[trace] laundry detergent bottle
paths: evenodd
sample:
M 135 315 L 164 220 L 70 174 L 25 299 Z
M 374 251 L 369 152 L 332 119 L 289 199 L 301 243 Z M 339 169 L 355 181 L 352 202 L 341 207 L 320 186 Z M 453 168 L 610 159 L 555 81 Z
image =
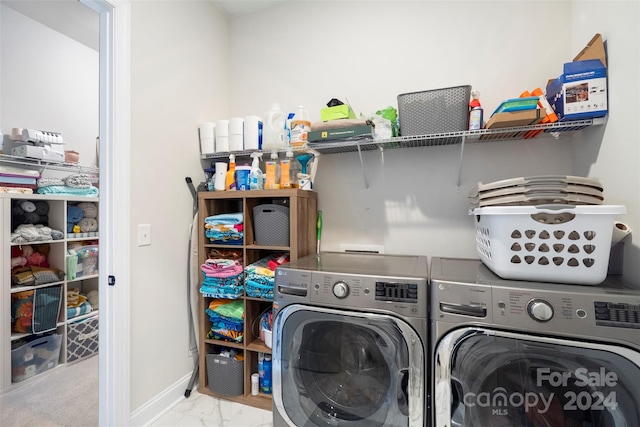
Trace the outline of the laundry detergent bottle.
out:
M 279 179 L 279 167 L 278 156 L 277 151 L 273 150 L 271 154 L 270 160 L 265 161 L 265 176 L 264 189 L 269 190 L 278 189 L 280 188 Z
M 262 148 L 263 150 L 284 149 L 287 145 L 286 140 L 285 127 L 287 116 L 281 109 L 279 103 L 273 103 L 270 110 L 267 113 L 263 125 L 263 137 Z
M 310 130 L 311 124 L 308 111 L 306 110 L 304 106 L 298 106 L 297 110 L 291 121 L 291 128 L 290 133 L 291 137 L 290 142 L 290 147 L 302 147 L 306 146 L 308 139 L 308 134 Z
M 286 153 L 285 158 L 280 161 L 280 188 L 287 189 L 294 188 L 293 183 L 291 179 L 291 166 L 293 158 L 293 152 L 289 149 Z

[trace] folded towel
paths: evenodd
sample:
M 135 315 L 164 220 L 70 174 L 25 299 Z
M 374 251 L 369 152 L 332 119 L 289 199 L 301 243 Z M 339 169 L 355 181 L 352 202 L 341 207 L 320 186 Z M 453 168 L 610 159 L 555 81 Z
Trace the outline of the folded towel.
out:
M 241 213 L 236 213 L 222 214 L 210 216 L 205 219 L 205 224 L 214 225 L 230 225 L 241 224 L 243 221 L 243 213 L 239 212 Z
M 71 187 L 64 185 L 53 185 L 51 186 L 39 187 L 36 191 L 37 194 L 71 195 L 78 196 L 94 197 L 98 197 L 99 193 L 99 189 L 93 186 L 86 188 L 77 188 Z
M 77 188 L 86 188 L 91 187 L 91 182 L 87 174 L 72 174 L 64 179 L 65 185 L 70 187 Z

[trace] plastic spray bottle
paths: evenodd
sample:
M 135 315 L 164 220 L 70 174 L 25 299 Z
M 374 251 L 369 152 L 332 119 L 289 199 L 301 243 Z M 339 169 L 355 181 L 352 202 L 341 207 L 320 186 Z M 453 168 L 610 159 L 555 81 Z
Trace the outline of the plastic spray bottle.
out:
M 280 188 L 284 189 L 288 189 L 293 188 L 293 181 L 291 178 L 291 167 L 293 159 L 293 153 L 289 148 L 286 152 L 285 158 L 280 161 Z
M 225 190 L 236 190 L 235 171 L 236 164 L 235 161 L 235 157 L 232 153 L 229 157 L 229 164 L 228 169 L 226 174 L 225 185 Z
M 260 158 L 261 160 L 263 152 L 254 152 L 251 154 L 252 162 L 251 169 L 249 175 L 249 190 L 259 190 L 263 189 L 263 175 L 261 170 L 259 166 Z
M 269 161 L 265 161 L 265 180 L 264 187 L 266 190 L 273 189 L 279 189 L 279 169 L 278 156 L 277 151 L 271 151 L 271 156 Z
M 298 175 L 301 171 L 301 166 L 299 161 L 293 156 L 293 152 L 287 152 L 287 157 L 291 154 L 291 162 L 289 166 L 290 170 L 290 174 L 291 188 L 298 188 Z

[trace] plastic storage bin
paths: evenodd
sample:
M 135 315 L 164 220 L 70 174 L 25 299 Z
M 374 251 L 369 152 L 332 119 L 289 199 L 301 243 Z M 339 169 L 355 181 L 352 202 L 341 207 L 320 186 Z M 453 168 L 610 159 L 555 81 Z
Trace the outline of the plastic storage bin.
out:
M 84 245 L 86 246 L 77 247 L 69 250 L 69 255 L 67 259 L 68 280 L 73 280 L 89 276 L 96 275 L 99 273 L 99 249 L 98 245 Z
M 468 129 L 468 119 L 471 85 L 453 87 L 401 94 L 397 96 L 400 131 L 401 136 L 427 135 L 431 134 L 464 131 Z
M 81 360 L 97 353 L 99 348 L 99 320 L 97 315 L 74 323 L 70 323 L 68 327 L 67 344 L 67 362 L 72 362 Z
M 208 379 L 208 385 L 210 390 L 216 393 L 228 396 L 239 396 L 244 394 L 244 362 L 217 354 L 207 354 L 206 359 Z
M 474 216 L 477 253 L 485 265 L 502 278 L 509 279 L 589 285 L 599 284 L 606 278 L 607 274 L 615 216 L 626 213 L 625 206 L 609 205 L 585 206 L 556 205 L 552 206 L 507 206 L 478 208 L 471 211 Z
M 57 366 L 60 354 L 60 350 L 62 341 L 62 335 L 55 334 L 42 337 L 21 346 L 11 351 L 12 365 L 12 382 L 19 382 L 44 372 Z
M 289 230 L 289 208 L 285 206 L 274 204 L 263 204 L 253 208 L 255 244 L 259 245 L 274 246 L 289 246 L 290 241 Z

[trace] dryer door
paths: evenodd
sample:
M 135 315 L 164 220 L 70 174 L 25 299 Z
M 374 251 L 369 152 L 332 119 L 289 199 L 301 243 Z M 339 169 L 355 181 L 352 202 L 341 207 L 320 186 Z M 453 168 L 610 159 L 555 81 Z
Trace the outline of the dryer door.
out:
M 452 331 L 442 339 L 436 349 L 435 362 L 435 393 L 436 427 L 451 426 L 478 427 L 519 426 L 538 427 L 634 427 L 640 425 L 640 354 L 625 347 L 512 333 L 480 328 L 466 328 Z
M 416 332 L 406 323 L 392 316 L 351 312 L 298 305 L 290 305 L 279 312 L 274 323 L 273 374 L 273 394 L 275 409 L 282 420 L 282 425 L 297 426 L 348 426 L 352 427 L 401 426 L 423 427 L 424 397 L 424 352 L 422 342 Z M 277 427 L 279 420 L 274 413 L 274 423 Z

